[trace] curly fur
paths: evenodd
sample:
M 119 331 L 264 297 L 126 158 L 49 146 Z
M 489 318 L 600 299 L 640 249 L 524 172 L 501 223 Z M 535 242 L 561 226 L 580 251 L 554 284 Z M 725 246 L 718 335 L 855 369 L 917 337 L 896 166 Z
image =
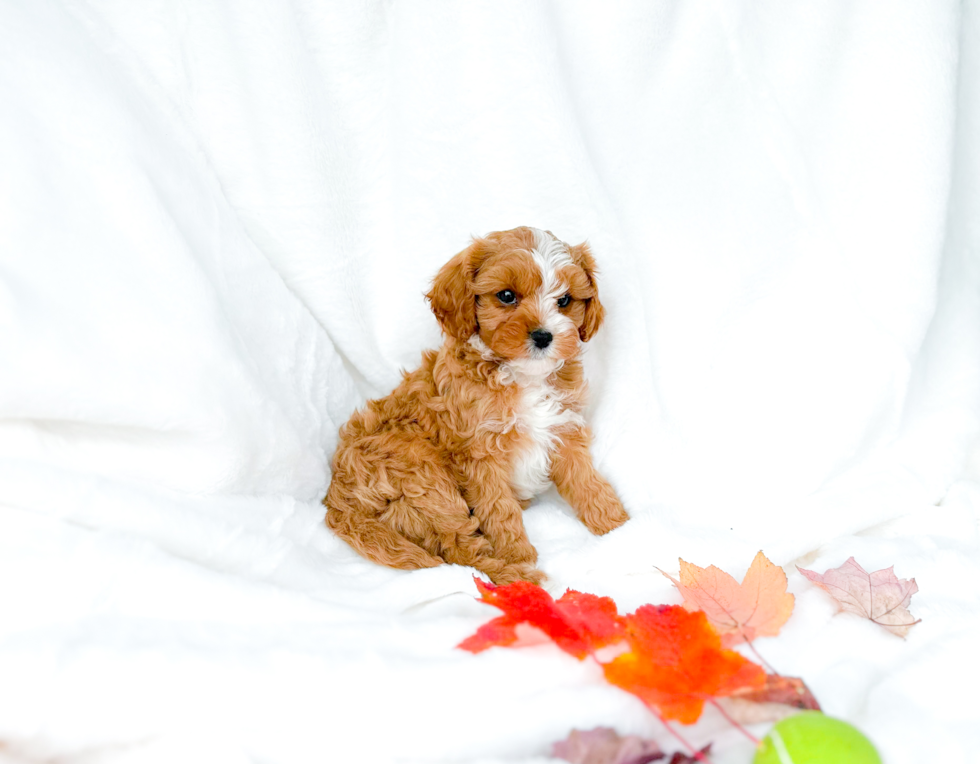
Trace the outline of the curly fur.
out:
M 477 238 L 440 270 L 427 297 L 447 339 L 438 351 L 425 351 L 420 369 L 404 374 L 402 383 L 387 397 L 371 401 L 341 428 L 340 441 L 332 463 L 333 477 L 325 500 L 327 524 L 361 554 L 378 563 L 404 569 L 431 567 L 446 562 L 474 567 L 499 584 L 521 579 L 539 582 L 545 576 L 534 567 L 538 556 L 524 529 L 522 513 L 531 498 L 552 482 L 591 532 L 602 535 L 629 519 L 613 489 L 594 469 L 589 451 L 590 433 L 582 417 L 586 387 L 579 358 L 580 344 L 592 338 L 605 316 L 596 288 L 594 260 L 587 244 L 570 247 L 547 232 L 525 227 Z M 540 348 L 533 332 L 551 334 L 547 347 Z M 507 289 L 515 297 L 508 305 L 500 297 Z

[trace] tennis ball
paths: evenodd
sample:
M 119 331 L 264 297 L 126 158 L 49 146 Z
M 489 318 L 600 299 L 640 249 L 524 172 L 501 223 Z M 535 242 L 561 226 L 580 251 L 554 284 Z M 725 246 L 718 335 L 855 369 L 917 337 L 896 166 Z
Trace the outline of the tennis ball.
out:
M 786 718 L 777 723 L 761 742 L 752 764 L 882 764 L 881 758 L 869 740 L 853 726 L 840 720 L 829 717 L 818 711 L 807 711 Z

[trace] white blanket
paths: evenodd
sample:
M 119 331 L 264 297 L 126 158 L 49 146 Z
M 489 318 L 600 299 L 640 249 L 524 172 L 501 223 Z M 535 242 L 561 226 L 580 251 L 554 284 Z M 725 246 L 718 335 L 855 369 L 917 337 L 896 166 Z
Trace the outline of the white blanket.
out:
M 976 635 L 980 630 L 980 463 L 962 472 L 980 428 L 980 9 L 975 0 L 632 2 L 425 2 L 9 0 L 0 4 L 0 762 L 532 762 L 572 729 L 607 725 L 677 745 L 637 699 L 604 683 L 597 668 L 546 646 L 469 655 L 453 647 L 496 612 L 473 600 L 472 570 L 450 566 L 415 572 L 390 571 L 363 560 L 324 527 L 322 506 L 337 429 L 365 398 L 385 394 L 440 336 L 422 296 L 437 269 L 475 234 L 530 224 L 594 246 L 608 320 L 588 349 L 595 459 L 634 518 L 609 536 L 594 539 L 552 492 L 524 515 L 555 595 L 569 587 L 615 597 L 623 609 L 681 599 L 655 567 L 676 572 L 678 557 L 741 575 L 759 548 L 787 570 L 797 609 L 781 635 L 756 646 L 781 672 L 804 677 L 827 712 L 861 726 L 891 764 L 980 758 Z M 853 555 L 869 570 L 891 566 L 920 585 L 911 612 L 922 619 L 905 641 L 835 609 L 828 596 L 796 573 L 795 562 L 821 572 Z M 716 764 L 750 761 L 751 745 L 710 712 L 685 734 L 698 745 L 713 740 Z

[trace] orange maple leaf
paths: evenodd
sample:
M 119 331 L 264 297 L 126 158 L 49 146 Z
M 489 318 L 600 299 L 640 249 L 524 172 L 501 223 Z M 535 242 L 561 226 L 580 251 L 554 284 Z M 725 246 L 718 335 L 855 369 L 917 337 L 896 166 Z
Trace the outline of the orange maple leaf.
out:
M 689 725 L 700 717 L 706 699 L 728 695 L 741 690 L 765 686 L 764 670 L 735 651 L 722 648 L 720 636 L 710 624 L 705 613 L 671 605 L 646 605 L 623 619 L 627 638 L 631 649 L 602 666 L 609 682 L 633 694 L 658 711 L 664 719 L 673 719 Z
M 518 639 L 516 628 L 519 624 L 528 624 L 544 632 L 558 647 L 581 660 L 598 649 L 621 640 L 623 636 L 623 623 L 613 599 L 569 590 L 557 601 L 539 586 L 523 581 L 499 586 L 474 578 L 483 601 L 502 609 L 505 613 L 480 627 L 476 633 L 461 642 L 458 647 L 476 654 L 493 646 L 513 645 Z
M 758 636 L 775 636 L 792 613 L 795 597 L 787 592 L 787 578 L 781 568 L 775 565 L 759 551 L 740 584 L 729 574 L 712 565 L 704 569 L 680 559 L 680 581 L 664 573 L 677 587 L 684 597 L 684 608 L 703 611 L 709 620 L 722 636 L 722 646 L 729 647 L 744 641 L 749 643 Z

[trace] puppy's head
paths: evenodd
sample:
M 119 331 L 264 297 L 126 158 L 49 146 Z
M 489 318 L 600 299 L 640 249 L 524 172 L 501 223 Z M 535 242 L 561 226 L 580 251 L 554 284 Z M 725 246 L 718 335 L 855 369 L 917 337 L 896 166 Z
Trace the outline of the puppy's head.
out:
M 440 270 L 427 297 L 445 333 L 460 340 L 468 340 L 475 336 L 497 357 L 539 373 L 551 370 L 577 354 L 580 341 L 588 341 L 598 329 L 605 317 L 595 283 L 595 262 L 587 244 L 569 246 L 548 232 L 533 228 L 521 227 L 475 239 L 469 247 L 459 253 Z

